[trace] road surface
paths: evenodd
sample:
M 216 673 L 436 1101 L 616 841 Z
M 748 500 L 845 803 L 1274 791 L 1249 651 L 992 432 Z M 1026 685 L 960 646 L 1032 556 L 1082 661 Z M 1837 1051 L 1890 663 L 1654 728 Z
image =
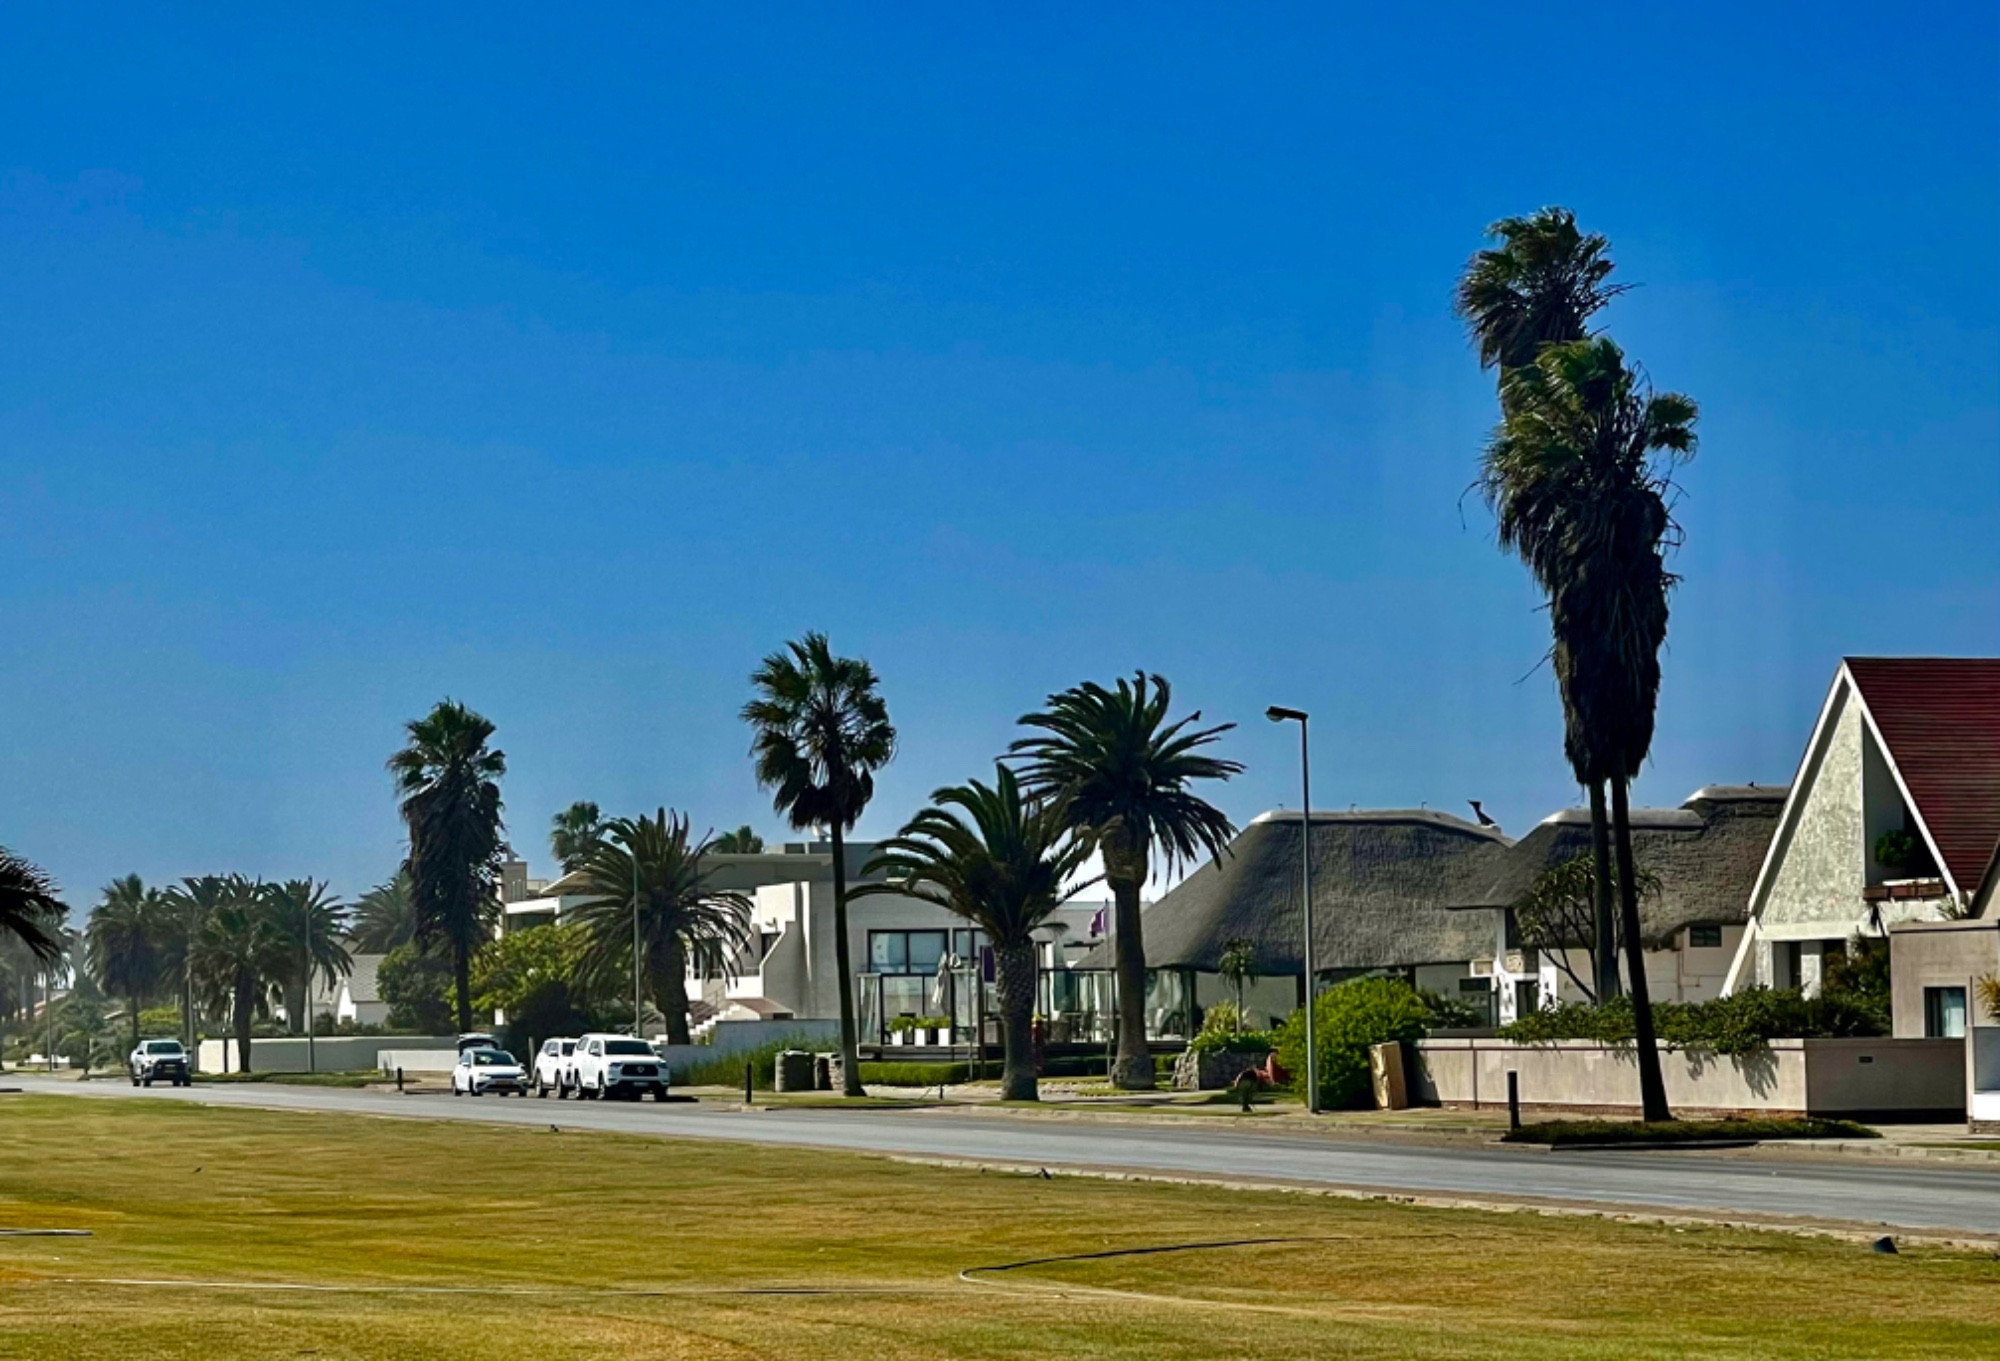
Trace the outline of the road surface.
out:
M 81 1083 L 11 1074 L 6 1079 L 28 1091 L 110 1100 L 190 1101 L 219 1106 L 347 1113 L 629 1133 L 823 1148 L 1036 1167 L 1075 1168 L 1346 1187 L 1494 1201 L 1559 1201 L 1714 1215 L 1780 1216 L 2000 1237 L 2000 1171 L 1864 1158 L 1784 1161 L 1651 1152 L 1528 1153 L 1504 1149 L 1421 1146 L 1222 1128 L 1190 1118 L 1189 1127 L 934 1110 L 732 1109 L 711 1105 L 578 1102 L 509 1098 L 466 1099 L 265 1084 L 136 1089 L 121 1081 Z

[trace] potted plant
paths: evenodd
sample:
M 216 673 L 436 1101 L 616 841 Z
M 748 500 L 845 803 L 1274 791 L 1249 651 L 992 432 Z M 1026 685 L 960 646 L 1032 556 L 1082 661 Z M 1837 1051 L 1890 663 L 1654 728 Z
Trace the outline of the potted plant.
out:
M 900 1047 L 917 1044 L 918 1040 L 915 1035 L 918 1017 L 903 1015 L 893 1019 L 889 1026 L 889 1040 L 891 1045 Z

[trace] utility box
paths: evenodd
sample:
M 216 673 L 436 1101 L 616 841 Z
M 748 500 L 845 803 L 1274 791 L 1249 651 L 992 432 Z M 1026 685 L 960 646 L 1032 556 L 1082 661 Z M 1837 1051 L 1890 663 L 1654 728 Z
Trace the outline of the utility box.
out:
M 1393 1041 L 1372 1046 L 1370 1052 L 1370 1066 L 1376 1105 L 1379 1109 L 1398 1110 L 1409 1108 L 1409 1102 L 1402 1044 Z
M 807 1092 L 815 1090 L 815 1056 L 808 1051 L 786 1050 L 776 1055 L 774 1088 L 779 1092 Z

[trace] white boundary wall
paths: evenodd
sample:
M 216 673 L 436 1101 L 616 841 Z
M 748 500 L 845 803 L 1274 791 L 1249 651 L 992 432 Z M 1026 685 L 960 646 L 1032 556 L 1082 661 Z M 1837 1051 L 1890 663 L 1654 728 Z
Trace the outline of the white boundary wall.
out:
M 1661 1050 L 1668 1103 L 1678 1112 L 1738 1112 L 1783 1115 L 1937 1115 L 1966 1110 L 1965 1052 L 1959 1039 L 1780 1039 L 1751 1054 L 1724 1057 L 1703 1050 Z M 1592 1111 L 1636 1111 L 1640 1105 L 1635 1049 L 1583 1040 L 1524 1045 L 1493 1038 L 1435 1038 L 1414 1042 L 1409 1094 L 1416 1103 L 1492 1107 L 1506 1105 L 1508 1071 L 1516 1072 L 1522 1105 Z

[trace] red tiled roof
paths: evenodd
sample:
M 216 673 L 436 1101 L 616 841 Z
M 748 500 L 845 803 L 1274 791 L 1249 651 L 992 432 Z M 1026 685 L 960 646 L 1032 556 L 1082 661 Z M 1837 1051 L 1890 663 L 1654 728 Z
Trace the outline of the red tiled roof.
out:
M 1862 698 L 1954 880 L 1965 892 L 1976 892 L 2000 842 L 2000 658 L 1849 658 L 1845 662 Z

